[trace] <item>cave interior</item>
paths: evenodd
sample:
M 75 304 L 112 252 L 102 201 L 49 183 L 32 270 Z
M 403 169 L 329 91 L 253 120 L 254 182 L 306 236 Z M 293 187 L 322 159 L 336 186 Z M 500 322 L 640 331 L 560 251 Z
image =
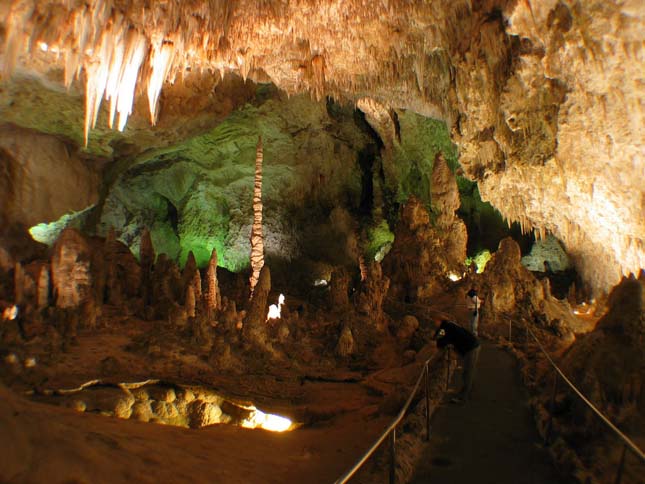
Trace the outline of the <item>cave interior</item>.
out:
M 645 107 L 645 9 L 640 1 L 601 0 L 374 2 L 327 0 L 273 1 L 13 0 L 0 3 L 0 436 L 0 482 L 332 482 L 351 466 L 399 412 L 427 360 L 433 406 L 445 401 L 446 360 L 433 340 L 436 321 L 445 318 L 468 328 L 467 292 L 475 288 L 480 296 L 479 338 L 512 352 L 528 394 L 536 430 L 554 436 L 548 452 L 565 482 L 611 482 L 623 448 L 570 391 L 552 386 L 552 374 L 529 330 L 581 391 L 642 449 L 645 443 Z M 397 461 L 397 482 L 410 482 L 423 450 L 423 402 L 415 400 L 401 431 L 406 452 Z M 356 482 L 384 482 L 389 463 L 383 448 L 362 469 Z M 641 483 L 645 468 L 635 457 L 622 476 L 623 482 Z

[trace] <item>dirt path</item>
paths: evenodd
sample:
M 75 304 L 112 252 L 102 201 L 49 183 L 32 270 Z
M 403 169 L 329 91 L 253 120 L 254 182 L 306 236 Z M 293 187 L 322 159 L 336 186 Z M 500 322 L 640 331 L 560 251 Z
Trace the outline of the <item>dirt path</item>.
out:
M 463 483 L 494 484 L 555 484 L 570 482 L 557 475 L 541 443 L 528 408 L 526 393 L 521 383 L 515 362 L 511 356 L 490 343 L 484 343 L 480 353 L 478 369 L 471 400 L 464 404 L 446 404 L 438 409 L 434 415 L 432 425 L 432 437 L 423 460 L 411 482 L 415 484 L 459 484 Z M 461 384 L 461 374 L 457 373 L 453 378 L 453 388 L 458 389 Z

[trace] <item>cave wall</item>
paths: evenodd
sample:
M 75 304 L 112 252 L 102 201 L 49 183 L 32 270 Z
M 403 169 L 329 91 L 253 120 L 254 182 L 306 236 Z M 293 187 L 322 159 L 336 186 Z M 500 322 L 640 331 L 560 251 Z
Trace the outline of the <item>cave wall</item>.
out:
M 266 255 L 270 259 L 320 258 L 331 263 L 358 263 L 358 215 L 362 192 L 362 174 L 358 156 L 373 140 L 354 122 L 354 109 L 337 107 L 332 119 L 325 103 L 313 101 L 307 96 L 282 97 L 275 94 L 259 106 L 248 105 L 234 113 L 217 127 L 204 134 L 167 148 L 147 152 L 134 159 L 111 186 L 103 203 L 97 233 L 105 235 L 112 226 L 136 254 L 143 227 L 149 228 L 156 251 L 184 263 L 189 251 L 193 251 L 199 266 L 208 263 L 213 246 L 218 250 L 219 265 L 234 271 L 245 269 L 249 263 L 255 151 L 258 136 L 262 136 L 264 148 L 263 179 L 263 225 Z
M 82 210 L 98 202 L 99 176 L 95 169 L 83 160 L 67 145 L 54 137 L 9 125 L 1 125 L 0 130 L 0 199 L 2 203 L 0 207 L 0 231 L 4 232 L 11 226 L 18 226 L 26 229 L 38 223 L 57 219 L 68 212 Z
M 105 133 L 106 103 L 96 108 L 104 94 L 100 66 L 109 67 L 108 58 L 120 49 L 142 55 L 130 64 L 133 75 L 119 79 L 122 98 L 135 93 L 135 129 L 126 146 L 107 142 L 112 158 L 154 144 L 154 130 L 144 127 L 146 104 L 153 118 L 182 121 L 195 118 L 205 121 L 218 102 L 188 103 L 191 115 L 172 117 L 184 99 L 178 86 L 199 71 L 214 79 L 231 71 L 257 81 L 270 81 L 289 94 L 307 91 L 321 100 L 325 95 L 356 102 L 369 97 L 389 111 L 405 109 L 447 121 L 460 152 L 460 162 L 467 177 L 478 182 L 483 200 L 490 201 L 508 220 L 519 222 L 524 231 L 550 232 L 562 240 L 581 274 L 595 291 L 608 290 L 624 273 L 636 272 L 645 265 L 645 206 L 642 120 L 644 15 L 641 2 L 547 0 L 539 3 L 504 0 L 469 1 L 342 3 L 333 0 L 290 3 L 168 2 L 160 3 L 101 1 L 83 6 L 54 1 L 19 0 L 2 6 L 5 41 L 0 47 L 4 72 L 28 72 L 57 85 L 66 84 L 88 100 L 85 125 L 98 112 L 98 130 L 90 132 L 90 144 Z M 207 130 L 207 121 L 183 124 L 182 136 Z M 205 88 L 200 93 L 217 97 L 218 90 Z M 5 102 L 4 112 L 21 119 Z M 106 35 L 102 28 L 110 21 L 114 27 Z M 80 139 L 80 116 L 73 139 Z M 119 115 L 129 115 L 126 101 Z M 180 92 L 164 100 L 164 92 Z
M 491 26 L 481 32 L 479 48 L 465 55 L 461 67 L 460 111 L 466 113 L 465 122 L 458 123 L 462 136 L 460 161 L 469 175 L 478 180 L 482 198 L 491 202 L 507 219 L 519 221 L 525 230 L 549 231 L 563 241 L 579 271 L 593 290 L 606 290 L 620 279 L 621 274 L 637 271 L 645 265 L 645 207 L 642 118 L 643 76 L 643 10 L 634 2 L 520 2 L 504 11 L 505 31 L 495 32 Z

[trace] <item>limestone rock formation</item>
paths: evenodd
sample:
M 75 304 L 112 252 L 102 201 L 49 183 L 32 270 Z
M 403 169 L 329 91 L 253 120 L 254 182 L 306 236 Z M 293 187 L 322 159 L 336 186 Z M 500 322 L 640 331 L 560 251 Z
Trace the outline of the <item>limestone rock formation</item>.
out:
M 196 314 L 196 309 L 195 311 L 196 303 L 196 299 L 194 287 L 192 284 L 189 284 L 186 289 L 185 300 L 185 308 L 188 318 L 195 318 Z
M 54 221 L 69 212 L 81 211 L 97 202 L 98 196 L 99 177 L 70 147 L 56 138 L 13 126 L 3 125 L 0 128 L 0 198 L 3 202 L 0 208 L 0 233 L 4 233 L 10 225 L 16 224 L 27 228 L 43 222 Z
M 262 226 L 263 205 L 262 204 L 262 173 L 263 151 L 262 140 L 260 136 L 257 144 L 256 151 L 255 172 L 253 196 L 253 222 L 251 230 L 251 253 L 250 257 L 252 270 L 250 278 L 250 297 L 253 297 L 255 285 L 257 284 L 261 270 L 264 264 L 264 240 Z
M 134 256 L 126 245 L 117 239 L 113 230 L 111 230 L 106 239 L 103 254 L 103 261 L 106 271 L 106 288 L 107 298 L 110 303 L 118 305 L 127 300 L 138 296 L 139 295 L 142 282 L 141 267 Z
M 200 428 L 209 425 L 220 423 L 222 415 L 222 410 L 217 404 L 196 400 L 190 406 L 190 428 Z
M 348 271 L 344 268 L 337 268 L 332 272 L 332 276 L 330 281 L 329 300 L 330 308 L 335 311 L 344 311 L 349 305 L 349 289 L 350 279 Z
M 355 349 L 355 344 L 352 332 L 349 326 L 344 326 L 342 330 L 335 350 L 337 355 L 341 357 L 346 357 L 350 356 L 354 353 Z
M 174 312 L 179 317 L 180 308 L 177 302 L 181 300 L 182 296 L 181 276 L 177 265 L 166 257 L 164 253 L 157 258 L 154 269 L 153 277 L 151 282 L 152 286 L 152 304 L 156 318 L 166 320 Z
M 246 341 L 261 348 L 267 347 L 267 331 L 266 327 L 267 301 L 271 287 L 271 278 L 270 271 L 268 266 L 264 266 L 260 272 L 260 276 L 254 291 L 254 295 L 248 304 L 246 317 L 244 321 L 243 334 Z
M 452 271 L 458 274 L 463 272 L 463 266 L 466 256 L 467 234 L 465 223 L 455 214 L 460 205 L 459 192 L 454 174 L 450 169 L 443 154 L 440 152 L 435 156 L 431 181 L 431 198 L 433 213 L 436 217 L 435 224 L 435 229 L 439 234 L 442 246 L 441 252 L 445 261 L 445 271 Z
M 193 252 L 189 251 L 182 273 L 182 287 L 186 290 L 188 286 L 192 284 L 194 279 L 195 271 L 197 270 L 197 266 L 195 258 Z
M 454 183 L 454 176 L 446 174 L 445 170 L 449 170 L 442 157 L 438 156 L 436 160 L 436 172 L 444 172 L 441 176 L 436 177 L 435 190 L 438 206 L 437 216 L 438 220 L 435 224 L 431 223 L 430 215 L 419 199 L 412 196 L 403 207 L 399 224 L 395 232 L 395 238 L 392 248 L 383 262 L 385 272 L 392 281 L 391 296 L 407 302 L 414 302 L 418 300 L 427 300 L 443 289 L 450 271 L 462 272 L 465 258 L 466 240 L 466 230 L 463 222 L 454 215 L 456 186 L 449 188 Z M 439 178 L 444 178 L 449 181 L 444 185 L 439 185 Z M 443 186 L 444 192 L 439 191 L 439 186 Z
M 1 63 L 6 74 L 15 74 L 6 92 L 11 102 L 3 102 L 3 118 L 18 125 L 64 135 L 80 144 L 98 118 L 95 153 L 112 155 L 159 145 L 209 126 L 245 98 L 224 74 L 230 72 L 262 82 L 270 81 L 291 95 L 307 90 L 319 99 L 327 95 L 359 102 L 387 148 L 398 123 L 391 113 L 404 109 L 446 121 L 460 149 L 460 162 L 468 178 L 478 181 L 483 199 L 491 201 L 511 221 L 520 221 L 525 231 L 550 232 L 563 241 L 586 280 L 597 290 L 607 290 L 623 273 L 636 272 L 645 265 L 643 216 L 641 204 L 643 171 L 639 117 L 643 92 L 640 52 L 644 18 L 639 2 L 591 1 L 580 4 L 572 1 L 512 2 L 503 0 L 412 3 L 401 5 L 309 0 L 295 4 L 254 3 L 233 6 L 223 1 L 187 5 L 177 1 L 155 4 L 136 2 L 125 8 L 103 0 L 86 6 L 31 0 L 20 0 L 2 6 L 1 26 L 6 35 Z M 198 72 L 219 73 L 230 103 L 222 103 L 218 89 L 210 99 L 219 77 Z M 106 124 L 113 122 L 121 129 L 132 114 L 124 135 L 110 134 Z M 132 56 L 111 63 L 113 53 L 127 50 Z M 62 94 L 49 84 L 66 85 L 75 98 Z M 384 161 L 384 176 L 388 179 L 396 167 Z M 42 98 L 57 99 L 49 107 L 37 102 Z M 158 138 L 145 123 L 157 123 Z M 137 79 L 144 97 L 135 96 Z M 61 102 L 71 104 L 75 109 L 60 109 Z M 38 85 L 48 96 L 33 94 Z M 103 97 L 111 102 L 101 113 Z M 118 75 L 126 67 L 132 76 Z M 185 123 L 185 129 L 168 127 Z M 61 114 L 75 111 L 71 119 Z
M 90 269 L 91 254 L 89 245 L 84 238 L 77 230 L 69 228 L 63 231 L 54 246 L 51 262 L 52 283 L 56 306 L 65 309 L 78 307 L 89 297 L 92 285 L 92 281 Z
M 206 277 L 206 288 L 203 294 L 207 313 L 210 318 L 214 317 L 221 308 L 222 305 L 221 298 L 217 276 L 217 252 L 215 248 L 213 248 L 209 262 Z
M 155 262 L 155 253 L 149 230 L 145 227 L 140 238 L 139 257 L 139 263 L 141 271 L 141 294 L 144 305 L 150 304 L 151 294 L 152 269 Z
M 369 264 L 367 272 L 367 279 L 362 282 L 356 299 L 356 306 L 359 313 L 367 316 L 372 324 L 378 329 L 383 329 L 383 304 L 390 285 L 390 279 L 384 275 L 380 263 L 375 261 Z
M 406 315 L 402 320 L 398 326 L 396 330 L 396 337 L 399 342 L 404 345 L 410 342 L 413 335 L 419 327 L 419 322 L 416 317 L 410 315 Z
M 50 301 L 50 282 L 49 269 L 45 264 L 40 267 L 37 283 L 37 291 L 36 306 L 38 310 L 40 310 L 48 306 Z
M 495 321 L 495 314 L 512 314 L 516 311 L 532 306 L 539 307 L 540 301 L 544 300 L 544 288 L 521 263 L 521 253 L 518 245 L 512 238 L 506 238 L 501 241 L 498 249 L 487 264 L 482 279 L 480 291 L 485 302 L 482 311 L 487 320 Z

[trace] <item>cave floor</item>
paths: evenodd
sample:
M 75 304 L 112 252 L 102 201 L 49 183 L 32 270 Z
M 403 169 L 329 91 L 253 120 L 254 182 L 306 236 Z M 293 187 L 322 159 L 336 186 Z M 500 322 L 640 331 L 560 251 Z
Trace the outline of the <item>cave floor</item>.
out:
M 394 417 L 380 406 L 390 392 L 413 381 L 428 354 L 421 351 L 418 360 L 407 365 L 396 364 L 380 369 L 337 367 L 313 363 L 306 367 L 290 368 L 288 364 L 268 365 L 260 372 L 256 367 L 245 373 L 220 372 L 188 347 L 168 341 L 161 354 L 154 357 L 135 347 L 137 338 L 153 331 L 152 323 L 124 318 L 105 327 L 79 333 L 77 342 L 65 350 L 49 354 L 46 342 L 34 342 L 16 350 L 21 359 L 34 355 L 39 364 L 32 368 L 22 368 L 13 373 L 7 364 L 2 366 L 0 392 L 0 482 L 212 482 L 233 483 L 332 482 L 355 462 Z M 81 413 L 53 400 L 60 397 L 44 396 L 43 389 L 72 389 L 95 379 L 114 385 L 120 382 L 140 382 L 151 378 L 177 384 L 203 386 L 239 401 L 251 402 L 264 411 L 288 416 L 302 425 L 294 431 L 281 433 L 247 429 L 232 425 L 220 424 L 194 429 L 117 418 L 88 411 Z
M 471 398 L 468 402 L 459 404 L 445 403 L 435 412 L 432 422 L 432 437 L 414 477 L 411 482 L 415 484 L 455 484 L 476 482 L 480 484 L 551 484 L 568 482 L 557 474 L 538 436 L 527 402 L 526 390 L 522 384 L 515 360 L 511 355 L 488 342 L 484 342 L 480 354 L 476 377 Z M 459 390 L 461 383 L 461 375 L 458 371 L 453 377 L 452 390 Z

